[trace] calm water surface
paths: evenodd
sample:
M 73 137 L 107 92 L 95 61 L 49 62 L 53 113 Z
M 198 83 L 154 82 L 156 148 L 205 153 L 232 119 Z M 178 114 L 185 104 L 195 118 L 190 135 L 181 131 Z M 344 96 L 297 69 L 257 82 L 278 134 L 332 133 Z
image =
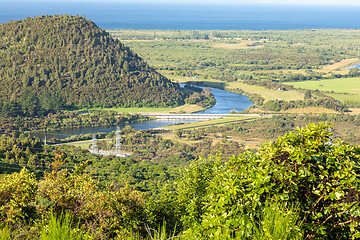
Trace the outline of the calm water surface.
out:
M 179 29 L 202 30 L 274 30 L 314 28 L 359 28 L 360 16 L 360 6 L 344 6 L 290 5 L 258 4 L 236 5 L 217 5 L 207 4 L 199 5 L 181 4 L 183 5 L 169 3 L 165 4 L 152 4 L 151 2 L 144 4 L 119 3 L 113 2 L 95 3 L 90 1 L 86 2 L 80 2 L 76 0 L 63 2 L 57 1 L 42 1 L 0 0 L 0 23 L 43 15 L 66 14 L 85 16 L 89 19 L 96 23 L 99 27 L 107 29 Z
M 252 105 L 254 104 L 249 100 L 250 99 L 246 96 L 230 92 L 215 88 L 211 88 L 214 96 L 216 100 L 216 104 L 212 107 L 203 111 L 197 112 L 197 114 L 226 114 L 232 111 L 235 111 L 240 112 L 246 109 Z M 203 88 L 205 87 L 200 87 Z
M 196 113 L 199 114 L 226 114 L 232 111 L 240 111 L 244 110 L 254 104 L 245 96 L 215 88 L 211 88 L 214 96 L 217 102 L 214 106 L 204 111 Z M 113 126 L 109 127 L 88 127 L 48 132 L 47 133 L 41 132 L 36 132 L 31 135 L 37 136 L 43 139 L 45 136 L 49 139 L 54 137 L 62 139 L 74 135 L 85 134 L 97 132 L 104 132 L 108 133 L 116 130 L 117 126 Z M 138 130 L 143 130 L 157 128 L 161 127 L 175 124 L 180 123 L 188 123 L 195 122 L 195 120 L 153 120 L 144 122 L 127 124 Z M 120 125 L 121 128 L 126 125 Z M 179 84 L 182 86 L 185 84 Z
M 74 135 L 86 134 L 91 133 L 104 132 L 109 133 L 117 130 L 117 126 L 111 126 L 107 127 L 84 127 L 72 129 L 68 129 L 56 131 L 46 132 L 35 132 L 31 133 L 32 136 L 36 136 L 42 139 L 46 138 L 49 139 L 55 137 L 61 139 L 63 139 L 71 136 Z M 188 120 L 153 120 L 151 121 L 141 122 L 137 123 L 133 123 L 127 124 L 137 130 L 144 130 L 162 127 L 165 126 L 172 125 L 178 123 L 189 123 L 194 122 L 196 121 Z M 121 130 L 125 125 L 120 125 Z

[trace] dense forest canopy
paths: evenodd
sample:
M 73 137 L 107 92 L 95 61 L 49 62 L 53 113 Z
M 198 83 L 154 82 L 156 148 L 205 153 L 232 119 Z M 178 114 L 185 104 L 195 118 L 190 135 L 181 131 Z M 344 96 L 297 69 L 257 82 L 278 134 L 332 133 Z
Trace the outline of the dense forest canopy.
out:
M 18 114 L 29 115 L 35 115 L 68 107 L 88 107 L 99 106 L 104 107 L 123 106 L 127 107 L 136 106 L 170 106 L 182 104 L 185 96 L 177 84 L 173 83 L 150 67 L 137 55 L 119 41 L 113 39 L 110 35 L 90 21 L 78 16 L 56 16 L 43 16 L 16 21 L 0 25 L 0 85 L 0 106 L 4 115 L 14 115 Z

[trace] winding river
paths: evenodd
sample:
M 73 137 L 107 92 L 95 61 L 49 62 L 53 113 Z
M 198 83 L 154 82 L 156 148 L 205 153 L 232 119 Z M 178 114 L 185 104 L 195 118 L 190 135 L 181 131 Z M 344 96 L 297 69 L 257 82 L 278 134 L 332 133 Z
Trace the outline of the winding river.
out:
M 197 112 L 197 114 L 226 114 L 232 111 L 241 111 L 246 109 L 253 104 L 248 97 L 216 88 L 210 88 L 216 100 L 216 104 L 212 107 L 205 110 L 206 111 Z M 116 130 L 116 126 L 111 127 L 87 127 L 72 129 L 68 129 L 50 132 L 36 132 L 31 135 L 37 136 L 43 139 L 46 135 L 47 139 L 55 137 L 61 139 L 74 135 L 84 134 L 98 132 L 104 132 L 108 133 Z M 143 130 L 157 128 L 178 123 L 189 123 L 197 121 L 195 120 L 153 120 L 149 121 L 127 124 L 138 130 Z M 122 129 L 124 126 L 119 125 Z M 204 87 L 197 86 L 197 87 L 204 88 Z

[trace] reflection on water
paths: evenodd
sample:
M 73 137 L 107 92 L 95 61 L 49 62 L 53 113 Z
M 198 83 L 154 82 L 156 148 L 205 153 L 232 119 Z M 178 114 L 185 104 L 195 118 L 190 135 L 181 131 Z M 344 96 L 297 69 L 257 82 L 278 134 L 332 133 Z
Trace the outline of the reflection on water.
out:
M 204 111 L 197 112 L 197 114 L 227 114 L 232 111 L 235 111 L 240 112 L 246 109 L 252 105 L 254 104 L 249 100 L 250 99 L 246 96 L 242 95 L 215 88 L 210 88 L 216 100 L 216 104 L 212 107 L 207 109 Z
M 46 139 L 56 138 L 63 139 L 73 135 L 87 134 L 90 133 L 104 132 L 109 133 L 116 130 L 117 126 L 106 126 L 104 127 L 84 127 L 72 129 L 66 129 L 57 131 L 45 132 L 34 132 L 30 135 L 44 139 L 46 135 Z M 122 129 L 125 125 L 129 125 L 137 130 L 142 130 L 158 128 L 163 126 L 172 125 L 180 123 L 191 123 L 197 120 L 152 120 L 149 121 L 119 125 Z
M 216 88 L 210 88 L 216 100 L 216 104 L 212 107 L 196 114 L 226 114 L 232 111 L 236 111 L 240 112 L 246 109 L 253 104 L 248 97 Z M 35 132 L 30 135 L 36 136 L 42 139 L 46 138 L 49 139 L 55 137 L 61 139 L 74 135 L 86 134 L 90 133 L 103 132 L 110 133 L 108 132 L 116 131 L 117 126 L 112 126 L 108 127 L 85 127 L 73 129 L 68 129 L 56 131 L 48 132 Z M 143 122 L 127 124 L 138 130 L 143 130 L 157 128 L 169 125 L 173 125 L 179 123 L 189 123 L 198 121 L 196 120 L 183 120 L 154 120 Z M 126 125 L 120 125 L 121 129 Z M 184 84 L 180 84 L 180 86 L 184 87 Z M 203 88 L 205 87 L 197 86 Z
M 347 69 L 358 68 L 360 69 L 360 64 L 359 64 L 352 66 L 347 68 Z

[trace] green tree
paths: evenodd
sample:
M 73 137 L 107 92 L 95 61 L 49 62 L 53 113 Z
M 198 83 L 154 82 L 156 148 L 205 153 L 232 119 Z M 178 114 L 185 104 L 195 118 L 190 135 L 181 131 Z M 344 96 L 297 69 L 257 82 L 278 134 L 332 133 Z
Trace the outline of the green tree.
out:
M 21 107 L 22 109 L 24 114 L 27 114 L 33 116 L 37 114 L 39 109 L 38 99 L 36 95 L 32 90 L 28 89 L 26 89 L 23 93 L 21 99 Z
M 179 129 L 178 129 L 174 131 L 174 134 L 179 138 L 181 138 L 183 134 L 183 131 Z
M 182 223 L 189 229 L 185 232 L 199 238 L 206 238 L 210 236 L 221 238 L 221 234 L 225 232 L 234 238 L 250 238 L 255 229 L 261 228 L 260 220 L 262 216 L 264 203 L 279 202 L 299 211 L 298 225 L 302 224 L 301 230 L 290 227 L 298 237 L 302 230 L 306 239 L 353 239 L 359 236 L 360 232 L 359 221 L 359 181 L 357 177 L 359 173 L 360 147 L 351 145 L 341 142 L 333 143 L 331 138 L 332 134 L 329 130 L 332 125 L 321 123 L 317 125 L 312 124 L 279 138 L 274 142 L 270 142 L 265 145 L 256 153 L 246 152 L 223 163 L 219 160 L 201 160 L 191 164 L 185 172 L 184 178 L 178 184 L 178 207 L 183 214 Z
M 29 172 L 24 167 L 19 173 L 15 173 L 6 175 L 1 179 L 0 184 L 0 219 L 2 223 L 7 223 L 12 225 L 16 223 L 20 224 L 25 222 L 33 218 L 36 211 L 35 208 L 35 198 L 38 188 L 36 180 L 34 174 Z
M 312 97 L 311 90 L 306 90 L 305 93 L 304 100 L 309 99 L 313 98 Z

